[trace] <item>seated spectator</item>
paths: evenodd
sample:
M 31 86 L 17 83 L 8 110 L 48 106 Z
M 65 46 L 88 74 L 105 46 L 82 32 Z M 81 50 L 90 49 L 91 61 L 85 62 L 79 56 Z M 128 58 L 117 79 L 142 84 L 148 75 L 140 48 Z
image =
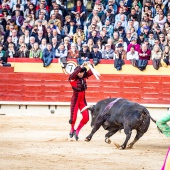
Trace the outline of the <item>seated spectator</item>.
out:
M 118 46 L 118 44 L 122 44 L 123 46 L 123 48 L 126 52 L 127 50 L 127 46 L 126 42 L 123 41 L 123 37 L 119 37 L 118 43 L 115 45 L 115 50 Z
M 5 56 L 5 49 L 4 51 L 3 46 L 4 45 L 0 44 L 0 66 L 2 66 L 7 63 L 7 58 Z
M 12 43 L 11 42 L 8 46 L 8 49 L 6 51 L 5 56 L 7 59 L 10 58 L 14 58 L 18 57 L 18 55 L 15 50 L 14 44 Z
M 56 29 L 58 34 L 61 34 L 59 27 L 55 25 L 53 20 L 49 20 L 48 25 L 47 23 L 48 26 L 51 30 Z
M 136 49 L 134 48 L 136 47 L 132 46 L 131 45 L 130 50 L 131 51 L 127 52 L 127 60 L 134 60 L 132 59 L 138 60 L 139 58 L 138 52 L 134 50 Z
M 104 46 L 105 46 L 106 43 L 107 45 L 107 41 L 109 37 L 107 36 L 105 31 L 101 31 L 100 34 L 100 39 L 103 47 Z
M 142 33 L 141 32 L 137 40 L 137 44 L 141 44 L 144 43 L 144 34 Z
M 42 56 L 42 52 L 41 48 L 40 48 L 38 43 L 34 43 L 33 47 L 30 51 L 29 56 L 29 58 L 40 58 L 41 60 Z
M 54 29 L 53 28 L 51 37 L 49 37 L 49 42 L 51 43 L 52 42 L 52 38 L 55 37 L 57 38 L 57 43 L 59 44 L 62 42 L 62 38 L 60 34 L 59 35 L 56 29 Z
M 108 0 L 108 4 L 106 6 L 106 11 L 111 5 L 113 8 L 113 14 L 117 14 L 118 7 L 117 6 L 117 5 L 114 0 Z
M 146 44 L 142 44 L 141 48 L 138 52 L 140 61 L 141 60 L 150 60 L 151 56 L 151 51 L 148 49 Z
M 115 22 L 119 21 L 122 14 L 125 15 L 125 20 L 127 20 L 127 16 L 124 14 L 124 10 L 121 6 L 119 9 L 119 13 L 115 16 Z
M 131 35 L 131 31 L 129 30 L 127 30 L 126 35 L 125 39 L 124 37 L 124 43 L 125 41 L 127 45 L 129 45 L 131 41 L 132 37 Z
M 102 44 L 101 39 L 98 39 L 96 44 L 98 47 L 98 51 L 102 52 L 103 48 L 104 50 L 104 44 L 102 47 Z
M 132 38 L 129 45 L 128 44 L 127 51 L 130 51 L 131 46 L 134 46 L 135 50 L 135 51 L 139 51 L 140 47 L 140 46 L 141 45 L 137 44 L 137 40 L 134 38 Z
M 36 37 L 35 35 L 35 42 L 38 42 L 39 46 L 40 45 L 43 38 L 45 38 L 45 36 L 43 36 L 43 31 L 42 30 L 38 30 L 38 33 Z
M 90 52 L 92 52 L 94 44 L 94 42 L 92 38 L 89 38 L 87 42 L 88 48 Z
M 31 12 L 35 13 L 36 12 L 35 9 L 35 5 L 32 3 L 30 3 L 28 7 L 26 9 L 24 13 L 24 16 L 25 18 L 31 14 Z
M 63 15 L 63 13 L 59 6 L 56 2 L 55 0 L 52 4 L 53 6 L 53 8 L 50 12 L 50 17 L 53 13 L 54 15 L 54 10 L 58 10 L 60 15 Z M 54 4 L 54 2 L 55 2 L 55 3 Z
M 166 45 L 162 54 L 162 58 L 164 63 L 167 63 L 165 64 L 166 68 L 170 63 L 170 49 L 168 45 Z M 163 64 L 162 64 L 161 62 L 162 66 L 165 66 Z
M 107 9 L 106 13 L 101 17 L 101 21 L 103 25 L 105 24 L 106 20 L 109 20 L 112 25 L 115 23 L 115 16 L 116 15 L 112 14 L 112 10 L 111 9 Z
M 126 35 L 124 27 L 120 26 L 118 29 L 119 38 L 120 37 L 124 38 L 123 39 L 127 36 Z
M 91 56 L 90 56 L 93 61 L 93 62 L 95 66 L 99 64 L 100 63 L 100 59 L 102 59 L 102 54 L 99 50 L 98 52 L 98 46 L 96 45 L 93 46 L 93 51 L 91 52 Z
M 45 17 L 42 13 L 39 14 L 37 20 L 35 20 L 35 25 L 40 25 L 40 26 L 42 25 L 45 26 L 45 29 L 48 26 L 47 21 Z M 43 23 L 40 25 L 40 23 Z M 43 28 L 44 29 L 44 28 Z
M 76 48 L 76 44 L 72 43 L 71 46 L 71 48 L 68 52 L 68 58 L 77 59 L 79 55 L 79 52 Z
M 24 17 L 22 16 L 21 15 L 19 10 L 18 10 L 14 12 L 16 13 L 15 14 L 12 18 L 14 20 L 15 20 L 18 27 L 21 27 L 24 21 Z
M 67 58 L 68 52 L 65 48 L 64 43 L 60 43 L 60 44 L 57 50 L 56 51 L 56 57 L 59 58 L 59 63 L 60 63 L 62 68 L 65 68 L 67 64 Z
M 160 62 L 162 57 L 162 52 L 159 47 L 159 45 L 155 45 L 151 53 L 152 58 L 151 56 L 153 67 L 157 70 L 158 70 L 160 66 Z
M 0 14 L 0 22 L 3 27 L 4 31 L 6 31 L 6 27 L 7 23 L 5 19 L 4 20 L 4 15 L 2 14 Z
M 148 49 L 151 51 L 153 48 L 153 46 L 149 44 L 149 39 L 147 38 L 144 39 L 144 44 L 146 44 Z
M 44 31 L 43 32 L 43 36 L 46 36 L 47 34 L 46 27 L 42 24 L 42 20 L 39 19 L 37 23 L 38 30 Z M 35 22 L 35 24 L 36 24 L 36 23 Z
M 31 31 L 30 36 L 34 36 L 33 37 L 37 36 L 38 32 L 38 25 L 34 25 Z
M 97 22 L 101 21 L 98 15 L 98 10 L 97 9 L 93 9 L 92 14 L 91 12 L 87 18 L 86 25 L 88 29 L 89 24 L 90 26 L 92 22 L 92 20 L 96 20 Z
M 65 37 L 64 40 L 64 45 L 66 50 L 69 51 L 71 48 L 70 42 L 70 38 L 69 37 Z
M 10 36 L 9 35 L 7 39 L 4 43 L 4 48 L 5 52 L 9 47 L 8 47 L 11 42 L 14 46 L 16 50 L 15 44 L 12 42 L 12 37 Z
M 112 37 L 114 29 L 112 24 L 111 24 L 109 20 L 106 20 L 105 23 L 104 27 L 106 27 L 107 33 L 106 35 L 109 37 Z
M 47 39 L 45 38 L 43 38 L 39 47 L 40 47 L 40 48 L 43 52 L 46 47 L 47 49 Z M 33 44 L 33 46 L 34 46 L 34 45 Z M 32 46 L 32 48 L 33 48 L 33 47 Z
M 47 46 L 48 47 L 43 50 L 42 58 L 43 62 L 43 66 L 45 67 L 49 66 L 52 62 L 53 58 L 55 58 L 55 51 L 52 47 L 52 45 L 48 43 Z
M 30 39 L 30 41 L 27 46 L 28 50 L 30 50 L 33 46 L 35 42 L 35 37 L 31 36 Z
M 59 15 L 59 10 L 58 9 L 54 9 L 54 14 L 56 18 L 56 19 L 60 20 L 61 24 L 62 26 L 63 24 L 63 17 L 60 13 Z
M 76 43 L 77 43 L 77 38 L 81 38 L 82 42 L 83 41 L 85 40 L 85 36 L 83 30 L 83 28 L 81 27 L 77 27 L 76 32 L 73 36 L 73 42 Z
M 11 7 L 6 3 L 2 3 L 2 5 L 0 5 L 0 12 L 1 14 L 3 10 L 7 10 L 9 14 L 11 14 L 10 9 Z
M 23 37 L 24 35 L 24 41 L 27 45 L 29 42 L 30 38 L 30 34 L 29 30 L 25 30 Z
M 28 51 L 27 47 L 25 43 L 22 43 L 19 49 L 19 51 L 17 51 L 17 57 L 22 58 L 29 58 L 29 49 Z
M 162 32 L 159 25 L 155 28 L 157 29 L 154 31 L 154 39 L 159 38 L 159 35 L 163 33 Z
M 94 44 L 96 44 L 96 43 L 99 38 L 97 36 L 97 32 L 94 30 L 93 30 L 90 37 L 88 37 L 87 41 L 87 43 L 89 39 L 93 39 Z
M 52 39 L 52 47 L 54 50 L 58 49 L 59 43 L 58 44 L 57 39 L 58 38 L 54 37 Z
M 112 48 L 111 50 L 111 45 L 110 44 L 107 44 L 106 43 L 105 48 L 102 52 L 102 58 L 105 59 L 113 59 L 114 57 L 114 52 Z
M 79 52 L 82 48 L 82 45 L 83 43 L 81 39 L 82 38 L 77 38 L 77 44 L 76 42 L 77 49 Z
M 70 22 L 70 25 L 66 26 L 64 32 L 64 34 L 68 36 L 72 42 L 73 40 L 73 36 L 76 32 L 76 26 L 74 21 L 72 19 Z
M 121 70 L 122 69 L 122 65 L 124 65 L 124 60 L 126 60 L 126 52 L 123 48 L 123 44 L 119 43 L 116 50 L 115 51 L 114 61 L 115 59 L 114 63 L 114 67 L 118 70 Z
M 48 16 L 49 10 L 49 6 L 47 5 L 45 0 L 41 0 L 43 1 L 41 2 L 40 3 L 37 7 L 36 5 L 36 17 L 37 19 L 39 14 L 43 9 L 45 12 L 46 16 Z
M 74 21 L 76 26 L 78 27 L 82 27 L 83 28 L 84 27 L 83 23 L 84 25 L 84 21 L 81 17 L 79 13 L 78 12 L 75 16 Z
M 18 51 L 23 43 L 25 43 L 24 40 L 24 35 L 21 35 L 19 38 L 17 45 L 16 51 L 17 50 Z
M 110 38 L 106 41 L 108 42 L 106 43 L 111 45 L 111 49 L 115 50 L 115 47 L 113 43 L 113 39 L 111 38 Z
M 84 43 L 82 46 L 82 48 L 79 52 L 79 56 L 77 60 L 78 65 L 82 65 L 84 62 L 89 61 L 90 57 L 90 52 L 88 48 L 88 45 Z
M 82 18 L 83 22 L 84 22 L 87 16 L 85 15 L 87 15 L 86 12 L 87 14 L 86 7 L 82 4 L 81 0 L 77 0 L 76 4 L 71 10 L 72 18 L 75 18 L 75 16 L 78 12 L 80 14 L 80 18 Z
M 20 11 L 20 15 L 23 16 L 24 16 L 24 6 L 19 4 L 17 4 L 13 6 L 12 12 L 12 16 L 14 16 L 16 11 Z
M 150 31 L 149 34 L 149 39 L 148 37 L 149 43 L 153 48 L 155 40 L 154 38 L 154 35 L 152 31 Z
M 162 48 L 161 48 L 163 52 L 165 46 L 167 45 L 167 39 L 166 39 L 164 34 L 161 34 L 159 35 L 160 45 Z

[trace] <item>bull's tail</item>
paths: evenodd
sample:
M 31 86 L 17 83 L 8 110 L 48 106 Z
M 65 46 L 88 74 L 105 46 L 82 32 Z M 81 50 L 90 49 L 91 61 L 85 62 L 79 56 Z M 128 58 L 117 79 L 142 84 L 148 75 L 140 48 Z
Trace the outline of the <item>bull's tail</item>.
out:
M 144 108 L 144 112 L 149 116 L 152 121 L 156 124 L 156 120 L 154 120 L 151 116 L 149 112 L 146 108 Z M 157 126 L 158 131 L 161 133 L 163 133 L 161 129 Z

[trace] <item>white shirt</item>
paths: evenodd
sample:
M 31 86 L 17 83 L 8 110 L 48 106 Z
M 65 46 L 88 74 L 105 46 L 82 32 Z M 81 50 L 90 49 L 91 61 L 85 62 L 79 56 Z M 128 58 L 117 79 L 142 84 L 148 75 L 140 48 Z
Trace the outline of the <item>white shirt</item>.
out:
M 12 37 L 12 42 L 16 45 L 17 45 L 18 39 L 18 37 L 14 36 L 16 37 Z
M 29 43 L 30 37 L 28 36 L 26 37 L 25 35 L 25 41 L 24 41 L 27 45 Z
M 134 59 L 138 60 L 139 58 L 138 52 L 136 51 L 134 51 L 133 55 L 130 50 L 128 53 L 127 51 L 127 60 L 131 60 Z

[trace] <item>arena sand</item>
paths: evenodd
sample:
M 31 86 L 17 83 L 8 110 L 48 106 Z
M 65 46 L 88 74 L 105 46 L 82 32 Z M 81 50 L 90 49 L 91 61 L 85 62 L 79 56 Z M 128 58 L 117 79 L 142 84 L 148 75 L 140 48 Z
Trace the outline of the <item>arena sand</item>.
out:
M 23 116 L 25 115 L 12 116 L 7 114 L 0 116 L 0 170 L 67 170 L 124 170 L 160 170 L 164 160 L 166 152 L 170 143 L 170 138 L 167 138 L 159 133 L 156 128 L 156 125 L 152 121 L 148 132 L 135 144 L 133 149 L 119 150 L 114 146 L 113 141 L 122 144 L 125 138 L 124 132 L 118 133 L 111 137 L 112 143 L 107 145 L 104 141 L 104 136 L 107 131 L 104 131 L 102 127 L 96 133 L 91 142 L 85 142 L 84 139 L 91 132 L 90 122 L 83 128 L 79 136 L 80 138 L 78 142 L 68 136 L 70 127 L 68 123 L 69 115 L 60 115 L 56 113 L 43 116 Z M 133 130 L 132 140 L 136 134 Z M 78 120 L 80 120 L 80 116 L 79 114 Z

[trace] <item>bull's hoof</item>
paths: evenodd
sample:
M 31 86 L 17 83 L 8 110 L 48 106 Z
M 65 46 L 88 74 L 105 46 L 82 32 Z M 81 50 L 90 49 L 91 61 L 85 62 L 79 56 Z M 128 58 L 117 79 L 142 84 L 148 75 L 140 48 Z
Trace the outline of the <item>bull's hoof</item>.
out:
M 115 147 L 119 149 L 120 147 L 120 145 L 114 142 L 114 145 L 117 146 Z
M 130 143 L 127 147 L 128 149 L 132 149 L 133 147 L 132 143 L 131 145 Z
M 87 142 L 88 142 L 92 139 L 87 137 L 86 137 L 85 140 Z
M 119 150 L 121 150 L 125 149 L 125 146 L 123 145 L 122 144 L 119 148 Z
M 109 138 L 105 138 L 105 142 L 109 144 L 111 144 L 111 140 Z

